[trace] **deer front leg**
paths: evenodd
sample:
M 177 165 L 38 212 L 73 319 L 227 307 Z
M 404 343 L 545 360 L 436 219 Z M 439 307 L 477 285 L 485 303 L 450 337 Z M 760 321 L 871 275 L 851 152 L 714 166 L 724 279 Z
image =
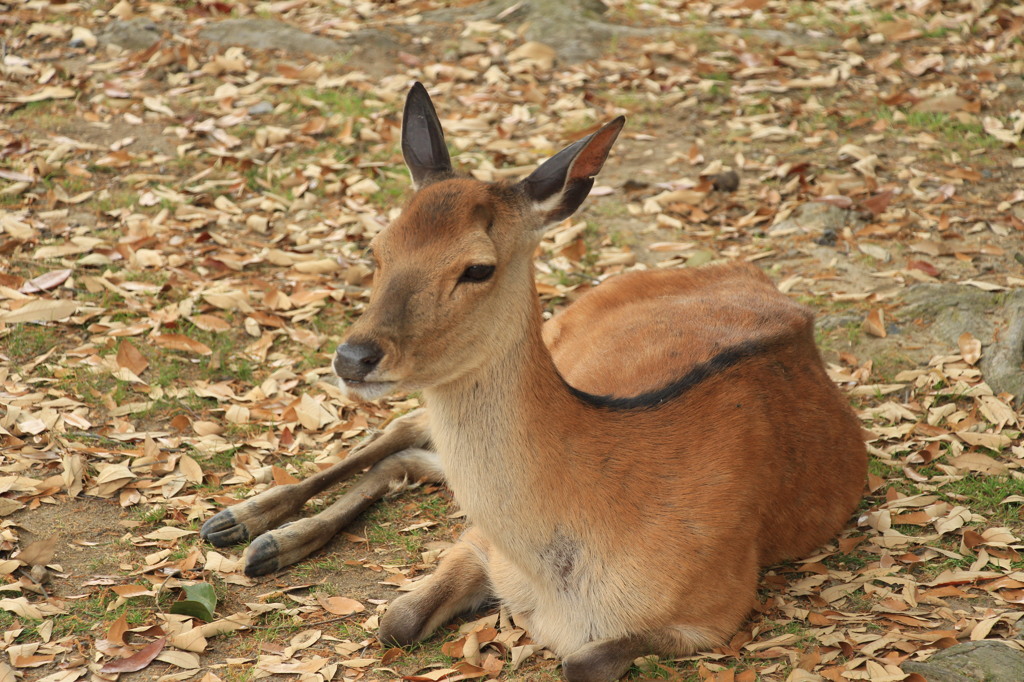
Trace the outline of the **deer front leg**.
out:
M 435 452 L 419 449 L 409 449 L 388 456 L 373 466 L 349 491 L 327 508 L 319 513 L 264 533 L 255 539 L 245 552 L 245 574 L 251 576 L 265 575 L 279 570 L 304 558 L 324 545 L 365 509 L 393 489 L 408 481 L 424 480 L 441 483 L 445 479 Z
M 628 636 L 594 640 L 562 659 L 563 674 L 568 682 L 613 682 L 620 679 L 628 670 L 636 658 L 652 654 L 676 656 L 685 655 L 714 645 L 716 640 L 713 634 L 697 627 L 681 626 L 677 628 L 664 628 Z
M 217 547 L 223 547 L 247 541 L 282 523 L 296 514 L 309 499 L 326 489 L 396 452 L 410 448 L 425 448 L 431 446 L 425 410 L 419 409 L 395 420 L 384 431 L 372 436 L 355 447 L 344 460 L 296 484 L 276 486 L 220 512 L 206 521 L 201 530 L 201 537 Z
M 386 645 L 406 646 L 427 638 L 436 629 L 461 613 L 476 610 L 493 597 L 493 593 L 487 571 L 487 557 L 489 544 L 478 530 L 471 528 L 453 548 L 449 549 L 434 573 L 423 580 L 417 589 L 396 599 L 382 616 L 378 637 Z

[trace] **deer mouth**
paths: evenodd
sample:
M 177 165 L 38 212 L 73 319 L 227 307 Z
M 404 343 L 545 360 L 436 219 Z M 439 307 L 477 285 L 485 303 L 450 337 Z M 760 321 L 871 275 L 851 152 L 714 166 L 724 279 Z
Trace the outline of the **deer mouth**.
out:
M 338 377 L 338 385 L 346 394 L 351 399 L 365 401 L 371 401 L 385 396 L 391 393 L 396 389 L 398 382 L 392 381 L 370 381 Z

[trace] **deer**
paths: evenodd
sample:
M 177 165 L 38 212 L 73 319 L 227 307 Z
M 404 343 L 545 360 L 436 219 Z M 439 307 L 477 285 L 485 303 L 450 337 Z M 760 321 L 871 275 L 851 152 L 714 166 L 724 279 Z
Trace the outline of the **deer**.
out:
M 379 641 L 404 647 L 424 639 L 455 617 L 497 600 L 532 639 L 560 656 L 563 676 L 571 682 L 617 681 L 641 655 L 680 657 L 726 644 L 756 605 L 761 568 L 807 555 L 831 540 L 851 518 L 865 489 L 866 451 L 858 419 L 827 374 L 814 338 L 812 310 L 782 294 L 763 271 L 743 260 L 694 268 L 631 271 L 607 278 L 545 323 L 534 279 L 533 257 L 546 228 L 573 215 L 588 196 L 626 120 L 621 116 L 558 152 L 520 181 L 485 182 L 455 173 L 436 110 L 424 85 L 416 82 L 406 96 L 400 145 L 415 189 L 399 216 L 369 243 L 376 268 L 369 302 L 338 345 L 332 364 L 340 385 L 352 399 L 370 401 L 398 392 L 421 391 L 426 407 L 398 419 L 339 463 L 299 484 L 279 486 L 221 512 L 205 524 L 202 536 L 219 545 L 256 537 L 247 553 L 247 573 L 269 573 L 311 552 L 398 481 L 444 481 L 467 516 L 469 528 L 416 589 L 394 600 L 380 618 Z M 363 480 L 320 515 L 274 529 L 310 496 L 369 466 Z

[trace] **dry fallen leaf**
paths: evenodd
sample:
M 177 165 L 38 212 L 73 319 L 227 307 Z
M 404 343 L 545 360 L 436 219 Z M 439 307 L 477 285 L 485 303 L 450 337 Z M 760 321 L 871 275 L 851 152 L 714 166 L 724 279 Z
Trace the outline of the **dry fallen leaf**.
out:
M 56 551 L 56 547 L 59 540 L 58 536 L 53 536 L 38 540 L 28 545 L 19 552 L 16 558 L 23 562 L 29 566 L 44 566 L 52 561 Z
M 77 94 L 75 90 L 70 88 L 57 86 L 46 86 L 31 94 L 27 95 L 11 97 L 6 101 L 25 103 L 39 102 L 50 99 L 65 99 L 73 97 Z
M 99 670 L 103 673 L 118 673 L 135 672 L 146 668 L 163 650 L 166 643 L 166 638 L 159 638 L 141 649 L 130 657 L 105 663 Z
M 126 644 L 124 637 L 129 628 L 126 617 L 123 613 L 115 622 L 111 624 L 106 633 L 105 639 L 115 644 L 122 646 Z
M 209 355 L 213 352 L 210 347 L 198 341 L 192 339 L 182 334 L 158 334 L 152 337 L 155 344 L 162 347 L 174 350 L 183 351 L 203 355 Z
M 141 375 L 149 365 L 149 363 L 138 349 L 127 339 L 122 339 L 118 345 L 117 362 L 120 367 L 127 369 L 137 376 Z
M 883 310 L 879 308 L 875 308 L 870 311 L 864 322 L 864 328 L 867 333 L 873 336 L 884 338 L 888 335 L 885 327 Z
M 35 299 L 14 310 L 0 313 L 0 322 L 12 324 L 13 323 L 52 321 L 65 319 L 76 312 L 79 306 L 76 302 L 67 300 L 53 300 Z
M 969 332 L 963 332 L 958 339 L 958 345 L 965 361 L 970 365 L 976 365 L 982 354 L 982 343 Z
M 317 600 L 324 609 L 335 615 L 344 616 L 365 611 L 365 607 L 359 601 L 344 597 L 328 597 L 317 594 Z

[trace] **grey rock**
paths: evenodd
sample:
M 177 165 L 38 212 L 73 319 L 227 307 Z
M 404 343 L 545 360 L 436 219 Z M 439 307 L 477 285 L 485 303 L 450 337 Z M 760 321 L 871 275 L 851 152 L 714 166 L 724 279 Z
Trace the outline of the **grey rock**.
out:
M 348 61 L 353 65 L 370 73 L 390 73 L 396 62 L 396 57 L 400 51 L 423 54 L 423 47 L 415 42 L 411 32 L 399 32 L 368 28 L 360 30 L 342 40 L 342 46 L 347 52 Z
M 107 25 L 97 36 L 100 43 L 115 45 L 127 50 L 136 51 L 147 49 L 160 40 L 162 32 L 161 27 L 150 19 L 143 17 L 139 17 L 125 21 L 116 20 Z
M 903 298 L 905 306 L 900 315 L 904 320 L 910 321 L 919 318 L 926 323 L 930 323 L 930 334 L 938 340 L 955 348 L 961 333 L 969 332 L 984 343 L 992 337 L 993 323 L 991 317 L 998 307 L 997 296 L 991 292 L 986 292 L 974 287 L 954 284 L 919 284 L 909 288 Z
M 736 171 L 732 170 L 715 175 L 712 179 L 712 185 L 715 191 L 729 192 L 733 192 L 737 190 L 740 184 L 740 177 Z
M 999 640 L 984 640 L 973 642 L 963 642 L 933 654 L 926 662 L 912 661 L 905 662 L 902 666 L 903 672 L 920 674 L 930 682 L 1019 682 L 1024 679 L 1024 652 Z
M 250 115 L 262 115 L 272 113 L 274 110 L 274 106 L 270 103 L 265 101 L 261 101 L 247 108 Z
M 830 228 L 826 228 L 821 235 L 814 240 L 816 244 L 823 246 L 835 246 L 838 236 L 834 229 Z
M 863 316 L 844 313 L 830 313 L 817 316 L 816 321 L 816 327 L 821 330 L 828 331 L 842 327 L 859 327 L 863 321 Z
M 955 348 L 961 333 L 969 332 L 982 342 L 983 353 L 980 365 L 986 382 L 997 392 L 1007 392 L 1017 396 L 1018 401 L 1024 401 L 1024 295 L 1024 291 L 1000 292 L 988 292 L 969 286 L 950 284 L 922 284 L 910 288 L 904 298 L 905 306 L 898 315 L 905 323 L 918 319 L 929 325 L 928 332 L 932 337 Z
M 789 217 L 769 229 L 767 235 L 772 236 L 779 236 L 796 233 L 823 235 L 830 232 L 834 235 L 841 231 L 845 226 L 853 226 L 856 221 L 856 215 L 848 209 L 841 208 L 822 202 L 808 202 L 797 207 Z
M 1019 403 L 1024 400 L 1024 291 L 1018 290 L 1008 293 L 1003 302 L 1003 309 L 1005 313 L 1003 324 L 998 327 L 995 341 L 983 356 L 981 365 L 986 379 L 994 390 L 1010 392 L 1017 396 Z
M 331 39 L 314 35 L 280 21 L 264 18 L 244 18 L 240 19 L 229 19 L 210 24 L 199 31 L 199 37 L 204 40 L 229 45 L 238 45 L 254 49 L 277 49 L 297 53 L 310 53 L 331 55 L 343 52 L 345 48 L 341 43 Z
M 226 19 L 205 27 L 198 33 L 201 39 L 214 43 L 229 45 L 237 45 L 258 50 L 281 50 L 298 54 L 313 54 L 319 56 L 344 56 L 347 62 L 372 74 L 390 73 L 393 69 L 399 52 L 423 50 L 413 40 L 413 35 L 370 28 L 362 29 L 345 38 L 337 40 L 312 34 L 278 20 L 262 18 Z
M 714 27 L 691 30 L 677 26 L 633 27 L 605 21 L 604 16 L 608 8 L 601 0 L 484 0 L 462 7 L 437 9 L 423 13 L 424 25 L 443 26 L 469 19 L 497 21 L 514 27 L 528 40 L 540 42 L 555 48 L 560 62 L 575 62 L 605 57 L 614 51 L 615 41 L 623 38 L 672 39 L 682 42 L 692 41 L 707 34 L 741 36 L 744 40 L 787 45 L 813 45 L 825 50 L 837 40 L 819 37 L 810 38 L 802 27 L 791 31 Z
M 945 668 L 926 662 L 908 662 L 903 665 L 904 672 L 911 673 L 916 673 L 922 676 L 929 682 L 975 682 L 975 680 L 966 676 Z

